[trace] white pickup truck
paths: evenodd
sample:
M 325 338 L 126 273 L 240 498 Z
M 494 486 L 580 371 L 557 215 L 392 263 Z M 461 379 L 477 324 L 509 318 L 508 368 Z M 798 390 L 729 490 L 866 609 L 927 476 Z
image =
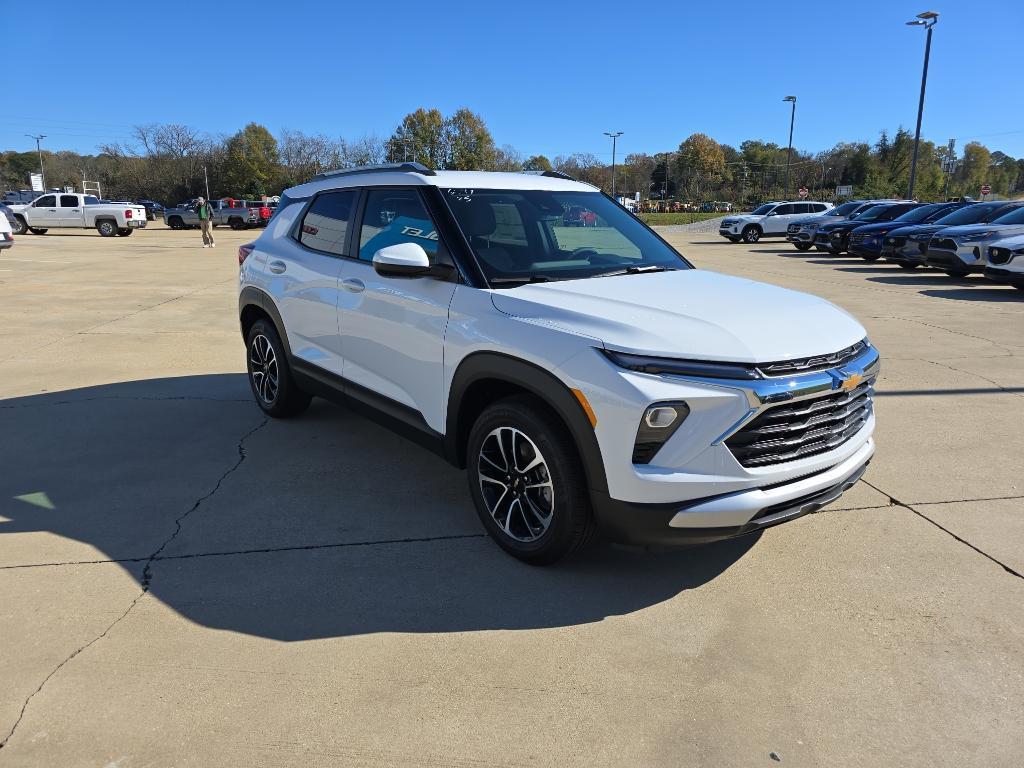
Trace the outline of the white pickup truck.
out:
M 91 195 L 72 193 L 46 193 L 29 204 L 10 206 L 15 218 L 14 234 L 18 235 L 26 233 L 43 234 L 51 228 L 95 228 L 104 237 L 131 235 L 135 229 L 145 227 L 147 222 L 145 208 L 131 203 L 106 203 Z

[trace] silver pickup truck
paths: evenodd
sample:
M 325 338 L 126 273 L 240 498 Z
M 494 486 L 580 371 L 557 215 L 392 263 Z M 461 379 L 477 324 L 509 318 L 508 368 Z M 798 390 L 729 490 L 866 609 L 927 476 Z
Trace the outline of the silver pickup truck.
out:
M 258 224 L 259 216 L 250 209 L 245 207 L 232 206 L 231 201 L 223 200 L 211 200 L 210 204 L 212 211 L 212 226 L 227 225 L 236 230 L 244 229 Z M 196 209 L 196 200 L 165 210 L 165 221 L 171 229 L 185 229 L 199 226 L 199 218 Z
M 105 237 L 132 235 L 135 229 L 146 227 L 146 216 L 144 207 L 128 203 L 102 201 L 92 195 L 73 193 L 48 193 L 38 197 L 30 204 L 9 206 L 15 218 L 14 234 L 19 235 L 28 232 L 39 235 L 44 234 L 51 228 L 94 228 Z

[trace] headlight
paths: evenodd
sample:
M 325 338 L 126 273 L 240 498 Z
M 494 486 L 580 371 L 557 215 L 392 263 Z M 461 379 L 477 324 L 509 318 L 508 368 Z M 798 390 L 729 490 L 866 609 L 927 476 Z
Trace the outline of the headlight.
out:
M 647 408 L 642 417 L 635 440 L 632 458 L 633 464 L 648 464 L 651 460 L 685 420 L 689 413 L 689 408 L 685 402 L 668 402 L 655 404 Z
M 984 232 L 974 233 L 966 235 L 961 238 L 961 242 L 970 242 L 986 239 L 998 233 L 995 231 L 986 231 Z
M 753 380 L 761 377 L 754 367 L 737 363 L 724 363 L 644 356 L 607 350 L 602 350 L 606 357 L 619 367 L 643 373 L 675 375 L 699 378 L 714 378 L 744 380 Z

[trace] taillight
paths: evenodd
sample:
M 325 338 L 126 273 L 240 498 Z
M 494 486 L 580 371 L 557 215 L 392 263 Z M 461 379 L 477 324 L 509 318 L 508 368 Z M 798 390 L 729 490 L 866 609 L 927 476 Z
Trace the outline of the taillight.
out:
M 132 210 L 126 208 L 125 213 L 125 219 L 131 219 L 133 214 L 132 215 Z
M 254 243 L 248 243 L 240 246 L 238 250 L 238 264 L 241 266 L 254 249 Z

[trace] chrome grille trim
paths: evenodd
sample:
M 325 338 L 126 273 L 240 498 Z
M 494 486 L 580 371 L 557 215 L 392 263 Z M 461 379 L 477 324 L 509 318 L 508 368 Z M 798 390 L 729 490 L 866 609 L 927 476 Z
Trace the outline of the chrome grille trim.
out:
M 816 356 L 787 361 L 759 364 L 755 367 L 766 377 L 774 377 L 813 372 L 838 367 L 859 357 L 869 345 L 863 340 L 856 344 L 832 354 Z

